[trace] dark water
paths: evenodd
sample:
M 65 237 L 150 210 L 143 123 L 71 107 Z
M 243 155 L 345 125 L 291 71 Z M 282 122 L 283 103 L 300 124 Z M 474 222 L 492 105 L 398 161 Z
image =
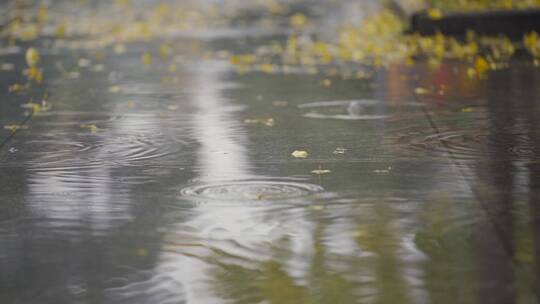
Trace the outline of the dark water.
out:
M 164 66 L 158 60 L 148 68 L 140 64 L 140 50 L 154 50 L 151 43 L 133 46 L 136 51 L 107 56 L 103 71 L 83 70 L 78 78 L 69 77 L 55 69 L 55 61 L 76 65 L 69 52 L 43 55 L 44 68 L 51 72 L 45 82 L 52 109 L 35 116 L 0 149 L 0 303 L 537 303 L 540 295 L 540 70 L 517 63 L 508 69 L 491 72 L 485 80 L 469 79 L 459 64 L 449 62 L 436 71 L 420 64 L 412 67 L 395 66 L 376 71 L 372 80 L 346 80 L 331 77 L 332 86 L 321 85 L 326 76 L 313 75 L 236 74 L 226 60 L 179 59 L 172 81 L 162 81 Z M 0 106 L 0 123 L 4 125 L 24 120 L 23 96 L 5 94 Z M 182 44 L 213 52 L 244 37 L 230 38 L 177 38 Z M 16 72 L 2 71 L 3 85 L 17 78 Z M 308 159 L 295 159 L 290 154 L 295 150 L 308 150 Z M 433 93 L 413 96 L 416 87 L 433 88 Z M 23 53 L 8 57 L 23 63 Z M 10 137 L 9 130 L 0 130 L 3 139 Z M 313 174 L 312 170 L 331 170 L 325 174 Z M 76 55 L 90 58 L 90 52 Z

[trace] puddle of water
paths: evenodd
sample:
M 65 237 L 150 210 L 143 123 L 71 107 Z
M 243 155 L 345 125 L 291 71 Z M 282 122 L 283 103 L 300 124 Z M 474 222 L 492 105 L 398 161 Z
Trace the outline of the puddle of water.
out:
M 226 61 L 197 59 L 176 66 L 176 82 L 161 81 L 162 69 L 133 64 L 140 61 L 139 49 L 108 59 L 106 69 L 121 78 L 81 73 L 80 78 L 66 81 L 61 74 L 49 74 L 52 110 L 38 115 L 0 151 L 0 303 L 26 303 L 184 303 L 480 303 L 489 298 L 498 303 L 535 302 L 540 253 L 537 249 L 539 172 L 538 71 L 517 67 L 492 74 L 482 84 L 490 88 L 472 108 L 468 98 L 439 96 L 410 103 L 415 87 L 395 77 L 421 69 L 418 82 L 432 81 L 431 69 L 393 67 L 375 72 L 374 87 L 353 81 L 332 80 L 337 89 L 322 86 L 318 75 L 236 75 Z M 218 31 L 184 43 L 202 51 L 214 51 L 238 42 L 240 32 Z M 448 89 L 471 80 L 451 73 L 445 79 Z M 271 125 L 243 123 L 247 117 L 273 118 Z M 48 65 L 59 55 L 43 54 L 44 70 L 55 71 L 54 64 Z M 307 159 L 296 159 L 290 155 L 293 150 L 307 150 Z M 0 121 L 6 121 L 13 112 L 0 112 Z M 136 47 L 153 51 L 153 41 Z M 156 65 L 168 66 L 156 56 Z

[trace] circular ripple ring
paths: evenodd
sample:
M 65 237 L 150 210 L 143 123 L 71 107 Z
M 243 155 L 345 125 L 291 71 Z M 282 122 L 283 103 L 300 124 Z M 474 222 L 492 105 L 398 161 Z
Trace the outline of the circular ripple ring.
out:
M 283 181 L 255 180 L 241 180 L 237 181 L 220 182 L 195 185 L 187 187 L 181 190 L 181 195 L 188 197 L 225 200 L 274 200 L 303 197 L 310 194 L 325 191 L 322 187 L 317 185 L 306 183 Z

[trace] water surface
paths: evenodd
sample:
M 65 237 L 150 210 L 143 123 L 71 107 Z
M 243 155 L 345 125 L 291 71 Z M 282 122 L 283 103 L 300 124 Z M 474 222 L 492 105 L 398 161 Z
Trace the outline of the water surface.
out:
M 176 71 L 167 75 L 158 59 L 150 68 L 140 64 L 140 51 L 156 51 L 149 41 L 122 55 L 107 54 L 104 71 L 83 71 L 75 78 L 55 69 L 58 60 L 70 67 L 69 50 L 43 56 L 44 68 L 51 72 L 45 84 L 52 110 L 34 116 L 0 149 L 0 303 L 538 303 L 540 253 L 540 124 L 540 70 L 515 63 L 511 68 L 490 73 L 486 80 L 473 80 L 454 62 L 437 72 L 421 64 L 412 67 L 396 66 L 374 71 L 374 78 L 359 80 L 332 78 L 330 87 L 322 84 L 327 76 L 302 74 L 276 75 L 259 73 L 237 74 L 227 60 L 198 58 L 186 50 L 176 61 Z M 235 33 L 173 38 L 187 49 L 214 52 L 243 40 L 248 45 L 258 43 L 258 38 L 245 37 L 245 32 L 230 30 Z M 6 124 L 24 119 L 23 96 L 4 95 L 0 123 Z M 415 87 L 437 88 L 444 85 L 448 93 L 414 96 Z M 290 155 L 293 150 L 309 151 L 307 159 L 296 159 Z M 5 83 L 16 72 L 2 72 Z M 313 174 L 313 170 L 330 170 L 324 174 Z

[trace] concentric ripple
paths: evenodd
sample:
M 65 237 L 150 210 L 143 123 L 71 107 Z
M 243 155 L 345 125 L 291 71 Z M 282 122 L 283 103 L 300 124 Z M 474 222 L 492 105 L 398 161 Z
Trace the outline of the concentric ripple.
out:
M 381 102 L 377 100 L 361 99 L 363 100 L 348 100 L 326 101 L 306 103 L 298 106 L 301 109 L 308 109 L 309 111 L 302 116 L 309 118 L 324 119 L 351 120 L 372 120 L 383 119 L 387 117 L 386 115 L 377 114 L 376 106 L 381 104 Z
M 288 181 L 260 180 L 238 180 L 240 181 L 219 182 L 204 184 L 200 184 L 187 187 L 181 190 L 181 195 L 194 198 L 229 200 L 276 200 L 303 197 L 310 194 L 324 191 L 323 187 L 313 184 Z

